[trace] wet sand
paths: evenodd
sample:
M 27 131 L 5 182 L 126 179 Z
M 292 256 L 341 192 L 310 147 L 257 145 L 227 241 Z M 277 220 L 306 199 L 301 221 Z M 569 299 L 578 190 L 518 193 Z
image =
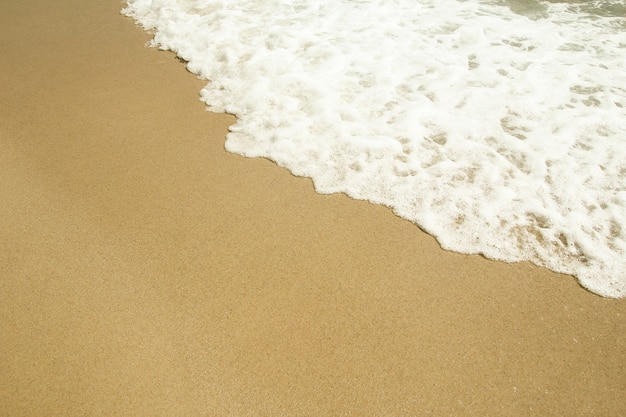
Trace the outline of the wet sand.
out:
M 207 113 L 197 94 L 203 85 L 172 54 L 144 47 L 150 36 L 118 12 L 123 5 L 116 0 L 28 0 L 0 3 L 0 371 L 0 415 L 5 416 L 521 416 L 626 416 L 626 300 L 603 299 L 580 288 L 575 279 L 526 264 L 508 264 L 442 251 L 434 239 L 386 209 L 339 195 L 317 195 L 309 179 L 297 178 L 267 160 L 243 158 L 223 151 L 224 138 L 234 117 Z

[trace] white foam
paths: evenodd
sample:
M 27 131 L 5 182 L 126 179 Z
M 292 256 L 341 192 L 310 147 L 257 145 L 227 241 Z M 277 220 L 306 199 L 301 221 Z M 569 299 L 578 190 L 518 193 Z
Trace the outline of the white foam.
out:
M 624 1 L 566 2 L 418 0 L 240 0 L 128 0 L 127 14 L 155 33 L 153 44 L 173 51 L 188 62 L 189 70 L 210 81 L 200 94 L 212 111 L 234 113 L 238 119 L 227 138 L 226 149 L 250 157 L 268 157 L 298 175 L 312 177 L 318 193 L 340 193 L 386 205 L 435 236 L 444 248 L 506 261 L 528 260 L 556 271 L 575 275 L 587 289 L 607 297 L 626 297 L 626 6 Z

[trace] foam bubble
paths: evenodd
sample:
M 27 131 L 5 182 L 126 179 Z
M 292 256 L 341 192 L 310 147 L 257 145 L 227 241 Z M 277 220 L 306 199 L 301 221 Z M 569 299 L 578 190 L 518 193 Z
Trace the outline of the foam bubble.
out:
M 626 297 L 626 6 L 624 1 L 540 1 L 370 0 L 348 1 L 244 0 L 233 3 L 220 0 L 129 0 L 124 12 L 155 33 L 153 44 L 173 51 L 188 62 L 189 70 L 210 81 L 200 94 L 212 111 L 233 113 L 239 118 L 226 139 L 226 150 L 250 157 L 267 157 L 298 175 L 312 177 L 318 193 L 340 193 L 386 205 L 435 236 L 444 248 L 506 261 L 528 260 L 556 271 L 575 275 L 586 289 L 608 297 Z

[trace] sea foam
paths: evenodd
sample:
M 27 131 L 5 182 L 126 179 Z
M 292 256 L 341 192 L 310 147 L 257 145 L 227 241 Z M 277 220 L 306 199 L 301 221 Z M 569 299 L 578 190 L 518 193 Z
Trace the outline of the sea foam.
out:
M 211 82 L 200 92 L 210 111 L 233 113 L 238 118 L 227 137 L 226 150 L 250 157 L 267 157 L 297 175 L 311 177 L 319 193 L 341 193 L 387 206 L 436 237 L 444 248 L 510 262 L 528 260 L 552 270 L 576 276 L 583 286 L 606 297 L 626 297 L 626 5 L 621 1 L 369 0 L 128 0 L 123 12 L 154 33 L 153 45 L 172 51 L 187 62 L 188 70 Z

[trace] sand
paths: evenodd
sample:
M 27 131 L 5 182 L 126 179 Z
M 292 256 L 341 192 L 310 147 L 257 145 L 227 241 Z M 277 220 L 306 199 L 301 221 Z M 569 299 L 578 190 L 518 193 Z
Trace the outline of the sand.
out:
M 0 415 L 5 416 L 542 416 L 626 416 L 626 300 L 603 299 L 582 289 L 573 277 L 556 274 L 529 264 L 509 264 L 443 251 L 432 237 L 382 207 L 338 195 L 316 195 L 310 180 L 295 177 L 265 159 L 246 159 L 223 151 L 224 138 L 234 117 L 207 113 L 197 94 L 204 83 L 194 78 L 172 54 L 144 47 L 150 36 L 118 13 L 123 5 L 117 0 L 25 0 L 0 2 L 0 384 Z

